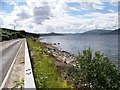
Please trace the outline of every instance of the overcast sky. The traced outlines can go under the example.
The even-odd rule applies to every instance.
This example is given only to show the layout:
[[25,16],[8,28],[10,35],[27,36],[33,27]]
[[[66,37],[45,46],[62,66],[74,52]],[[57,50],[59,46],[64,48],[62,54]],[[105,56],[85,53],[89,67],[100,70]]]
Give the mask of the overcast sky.
[[110,30],[117,29],[118,27],[118,0],[0,0],[0,6],[2,6],[0,10],[0,27],[11,28],[12,30],[15,25],[16,29],[20,29],[25,30],[29,32],[39,33],[52,32],[67,33],[82,32],[94,29],[106,29]]

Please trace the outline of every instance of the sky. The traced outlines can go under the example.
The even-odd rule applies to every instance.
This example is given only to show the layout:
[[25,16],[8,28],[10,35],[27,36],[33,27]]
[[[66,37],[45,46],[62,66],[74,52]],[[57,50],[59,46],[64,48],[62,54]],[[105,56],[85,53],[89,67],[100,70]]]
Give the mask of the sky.
[[119,28],[120,25],[118,25],[118,0],[0,0],[0,27],[13,29],[15,27],[16,30],[24,30],[28,32],[37,33],[47,33],[51,32],[64,33],[79,33],[84,32],[90,30],[96,29],[113,30]]

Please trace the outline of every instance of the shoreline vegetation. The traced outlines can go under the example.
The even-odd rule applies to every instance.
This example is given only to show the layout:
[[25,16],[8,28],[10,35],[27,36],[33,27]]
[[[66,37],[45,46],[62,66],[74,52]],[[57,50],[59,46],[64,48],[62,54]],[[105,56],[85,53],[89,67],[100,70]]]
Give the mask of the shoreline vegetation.
[[[48,52],[44,49],[47,44],[39,42],[35,42],[35,40],[29,39],[27,39],[29,48],[30,50],[32,59],[34,63],[33,66],[34,67],[33,71],[35,79],[36,87],[39,88],[73,88],[73,84],[72,83],[70,84],[67,83],[67,80],[63,79],[66,77],[64,77],[66,73],[67,73],[65,68],[62,68],[61,69],[61,65],[63,65],[62,67],[67,66],[63,64],[60,64],[63,62],[57,61],[57,60],[52,54]],[[68,67],[70,67],[69,64]]]
[[36,86],[38,88],[66,88],[86,90],[91,90],[89,89],[98,90],[115,90],[119,89],[120,83],[120,73],[117,67],[112,63],[110,59],[99,52],[100,51],[95,52],[95,54],[93,58],[92,52],[90,48],[83,51],[83,54],[82,54],[77,57],[65,51],[62,51],[52,45],[47,43],[43,43],[36,39],[27,39],[29,48],[31,53],[31,57],[33,62],[33,68]]

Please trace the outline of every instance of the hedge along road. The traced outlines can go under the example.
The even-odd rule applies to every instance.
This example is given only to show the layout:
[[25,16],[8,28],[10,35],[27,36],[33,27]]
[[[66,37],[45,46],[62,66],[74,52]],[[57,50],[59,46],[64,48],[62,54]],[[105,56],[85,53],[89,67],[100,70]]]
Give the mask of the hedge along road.
[[12,40],[8,41],[0,42],[0,58],[1,56],[0,61],[0,87],[2,83],[11,65],[18,51],[20,46],[24,40],[25,39],[15,39],[17,40]]

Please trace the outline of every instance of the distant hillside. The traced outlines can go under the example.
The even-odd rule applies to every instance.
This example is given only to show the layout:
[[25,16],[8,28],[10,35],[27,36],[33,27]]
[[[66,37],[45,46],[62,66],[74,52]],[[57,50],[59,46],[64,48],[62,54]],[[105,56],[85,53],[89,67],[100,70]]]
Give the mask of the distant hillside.
[[40,34],[40,36],[53,36],[60,35],[64,35],[62,34],[52,32],[50,33]]
[[113,31],[106,33],[102,33],[105,35],[120,35],[120,28],[118,29],[117,29]]
[[99,35],[111,32],[111,30],[104,30],[100,29],[102,30],[97,29],[96,30],[92,30],[82,33],[82,35]]
[[0,36],[3,38],[0,38],[0,41],[8,40],[13,39],[20,38],[33,37],[39,37],[39,34],[31,33],[23,31],[25,30],[20,30],[18,31],[10,29],[4,28],[0,28]]

